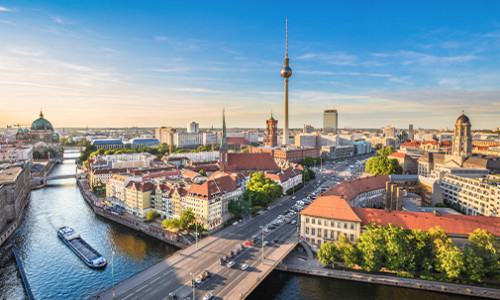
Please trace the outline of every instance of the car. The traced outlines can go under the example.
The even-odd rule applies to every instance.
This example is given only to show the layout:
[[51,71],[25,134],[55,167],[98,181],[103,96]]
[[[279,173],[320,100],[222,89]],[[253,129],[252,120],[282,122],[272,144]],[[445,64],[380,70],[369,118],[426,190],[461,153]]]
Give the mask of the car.
[[273,242],[273,244],[276,244],[280,242],[276,239],[274,239]]
[[292,199],[296,199],[296,196],[293,196]]
[[245,270],[249,267],[248,266],[247,264],[243,264],[241,267],[241,270]]
[[174,300],[178,299],[177,295],[175,293],[171,292],[168,296],[169,300]]
[[195,280],[197,284],[201,284],[202,280],[200,278],[196,278]]
[[264,233],[268,233],[271,231],[267,228],[265,228],[264,231]]
[[249,239],[247,242],[246,240],[244,244],[248,246],[251,246],[252,244],[252,243]]
[[203,300],[211,300],[213,298],[213,294],[211,293],[207,293],[209,294],[205,294],[203,298]]
[[236,221],[231,224],[233,225],[237,225],[238,223],[238,221]]
[[290,223],[293,225],[297,224],[296,223],[296,220],[294,220]]
[[263,245],[266,246],[270,243],[266,240],[267,241],[264,241]]
[[224,260],[223,258],[220,258],[220,265],[223,265],[225,261]]
[[199,279],[202,281],[206,280],[206,275],[205,277],[204,273],[203,273],[199,275],[198,278]]
[[234,251],[237,251],[235,252],[237,256],[238,255],[241,253],[241,250],[238,248]]
[[231,268],[232,267],[234,266],[235,262],[234,261],[230,261],[227,263],[227,267]]

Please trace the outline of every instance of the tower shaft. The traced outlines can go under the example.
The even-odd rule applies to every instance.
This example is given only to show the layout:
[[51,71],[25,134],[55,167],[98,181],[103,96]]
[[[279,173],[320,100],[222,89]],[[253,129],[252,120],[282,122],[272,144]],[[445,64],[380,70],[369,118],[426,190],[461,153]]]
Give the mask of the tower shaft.
[[288,78],[285,78],[284,80],[285,84],[284,91],[284,121],[283,140],[283,145],[287,145],[288,144],[289,134],[288,129],[289,131],[288,111]]

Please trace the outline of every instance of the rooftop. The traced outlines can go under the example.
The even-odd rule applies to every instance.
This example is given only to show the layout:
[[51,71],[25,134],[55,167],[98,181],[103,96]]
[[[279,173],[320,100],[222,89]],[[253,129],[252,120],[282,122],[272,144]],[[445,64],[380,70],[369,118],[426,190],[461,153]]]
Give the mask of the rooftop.
[[323,196],[318,198],[314,201],[305,209],[299,214],[304,215],[319,217],[351,221],[358,222],[362,221],[356,214],[351,206],[343,199],[339,196]]
[[13,167],[11,168],[0,170],[0,184],[9,184],[15,182],[20,173],[24,170],[23,169],[22,167]]
[[331,188],[322,194],[325,196],[332,196],[330,195],[342,196],[343,194],[345,201],[349,202],[357,196],[362,193],[385,188],[387,180],[389,182],[389,175],[375,175],[377,176],[372,176],[349,181],[344,181]]

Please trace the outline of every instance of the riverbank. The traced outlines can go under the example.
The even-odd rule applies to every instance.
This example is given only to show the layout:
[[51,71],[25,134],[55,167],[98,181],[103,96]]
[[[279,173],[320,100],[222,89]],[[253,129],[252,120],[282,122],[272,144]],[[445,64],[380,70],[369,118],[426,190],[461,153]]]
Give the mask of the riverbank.
[[142,219],[126,214],[122,215],[114,213],[96,205],[97,199],[92,193],[85,179],[77,179],[77,184],[83,197],[93,210],[95,214],[137,231],[141,232],[149,236],[182,249],[191,245],[192,244],[181,235],[171,234],[155,223],[145,223]]
[[344,271],[324,268],[322,264],[318,262],[315,258],[312,260],[305,257],[297,251],[293,251],[290,255],[285,258],[276,268],[276,270],[295,273],[338,279],[393,286],[437,292],[454,294],[468,296],[481,297],[495,299],[500,299],[500,289],[488,288],[470,285],[466,285],[410,278],[403,278],[399,277],[375,274],[363,273],[351,271]]

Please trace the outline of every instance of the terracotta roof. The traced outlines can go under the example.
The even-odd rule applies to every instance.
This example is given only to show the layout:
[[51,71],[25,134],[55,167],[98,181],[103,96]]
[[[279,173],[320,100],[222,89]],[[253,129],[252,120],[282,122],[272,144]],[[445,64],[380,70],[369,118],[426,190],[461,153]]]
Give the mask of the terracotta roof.
[[153,183],[147,182],[138,182],[132,181],[125,187],[128,189],[129,189],[135,186],[135,190],[136,189],[139,191],[143,191],[143,192],[152,190],[156,187],[155,186]]
[[420,229],[426,231],[434,227],[438,226],[444,229],[448,234],[455,235],[467,235],[477,228],[485,229],[496,237],[500,236],[500,218],[494,217],[459,215],[444,214],[437,216],[432,213],[401,211],[393,211],[388,213],[381,209],[364,208],[354,207],[353,209],[362,221],[362,225],[368,225],[373,222],[378,225],[387,226],[390,224],[410,230],[415,229]]
[[397,152],[390,154],[389,157],[390,158],[411,158],[410,156],[405,153]]
[[199,173],[188,169],[184,169],[182,173],[183,178],[184,177],[187,177],[192,179],[196,177],[203,176]]
[[215,179],[209,180],[201,184],[192,184],[187,190],[190,196],[209,200],[210,199],[215,198],[219,196],[224,193],[233,191],[239,188],[238,183],[229,176],[222,176],[224,177],[219,177]]
[[227,137],[227,144],[230,145],[248,145],[249,143],[249,141],[243,137]]
[[380,189],[385,188],[387,180],[389,182],[389,175],[375,175],[377,176],[372,176],[358,179],[350,181],[344,181],[331,188],[322,194],[325,196],[335,195],[338,196],[344,196],[344,198],[348,203],[358,195],[362,193]]
[[488,160],[486,159],[474,157],[470,157],[464,162],[463,167],[468,168],[475,168],[486,169],[488,164]]
[[401,147],[413,147],[417,148],[421,146],[421,142],[417,141],[413,141],[411,142],[406,142],[401,145]]
[[343,199],[339,196],[322,196],[313,201],[313,202],[299,214],[303,215],[326,218],[344,220],[357,222],[361,222],[361,220],[356,214],[348,203]]
[[190,170],[196,172],[203,170],[207,172],[211,172],[219,170],[219,166],[215,164],[211,164],[213,165],[201,165],[189,166],[185,167],[185,169]]
[[288,180],[292,177],[294,177],[300,174],[302,174],[300,170],[297,170],[292,167],[288,167],[288,168],[276,174],[270,173],[265,173],[265,177],[268,178],[272,179],[272,180],[280,182],[284,182]]
[[226,171],[263,171],[267,171],[271,170],[276,171],[280,170],[273,158],[269,153],[227,153],[227,166]]

